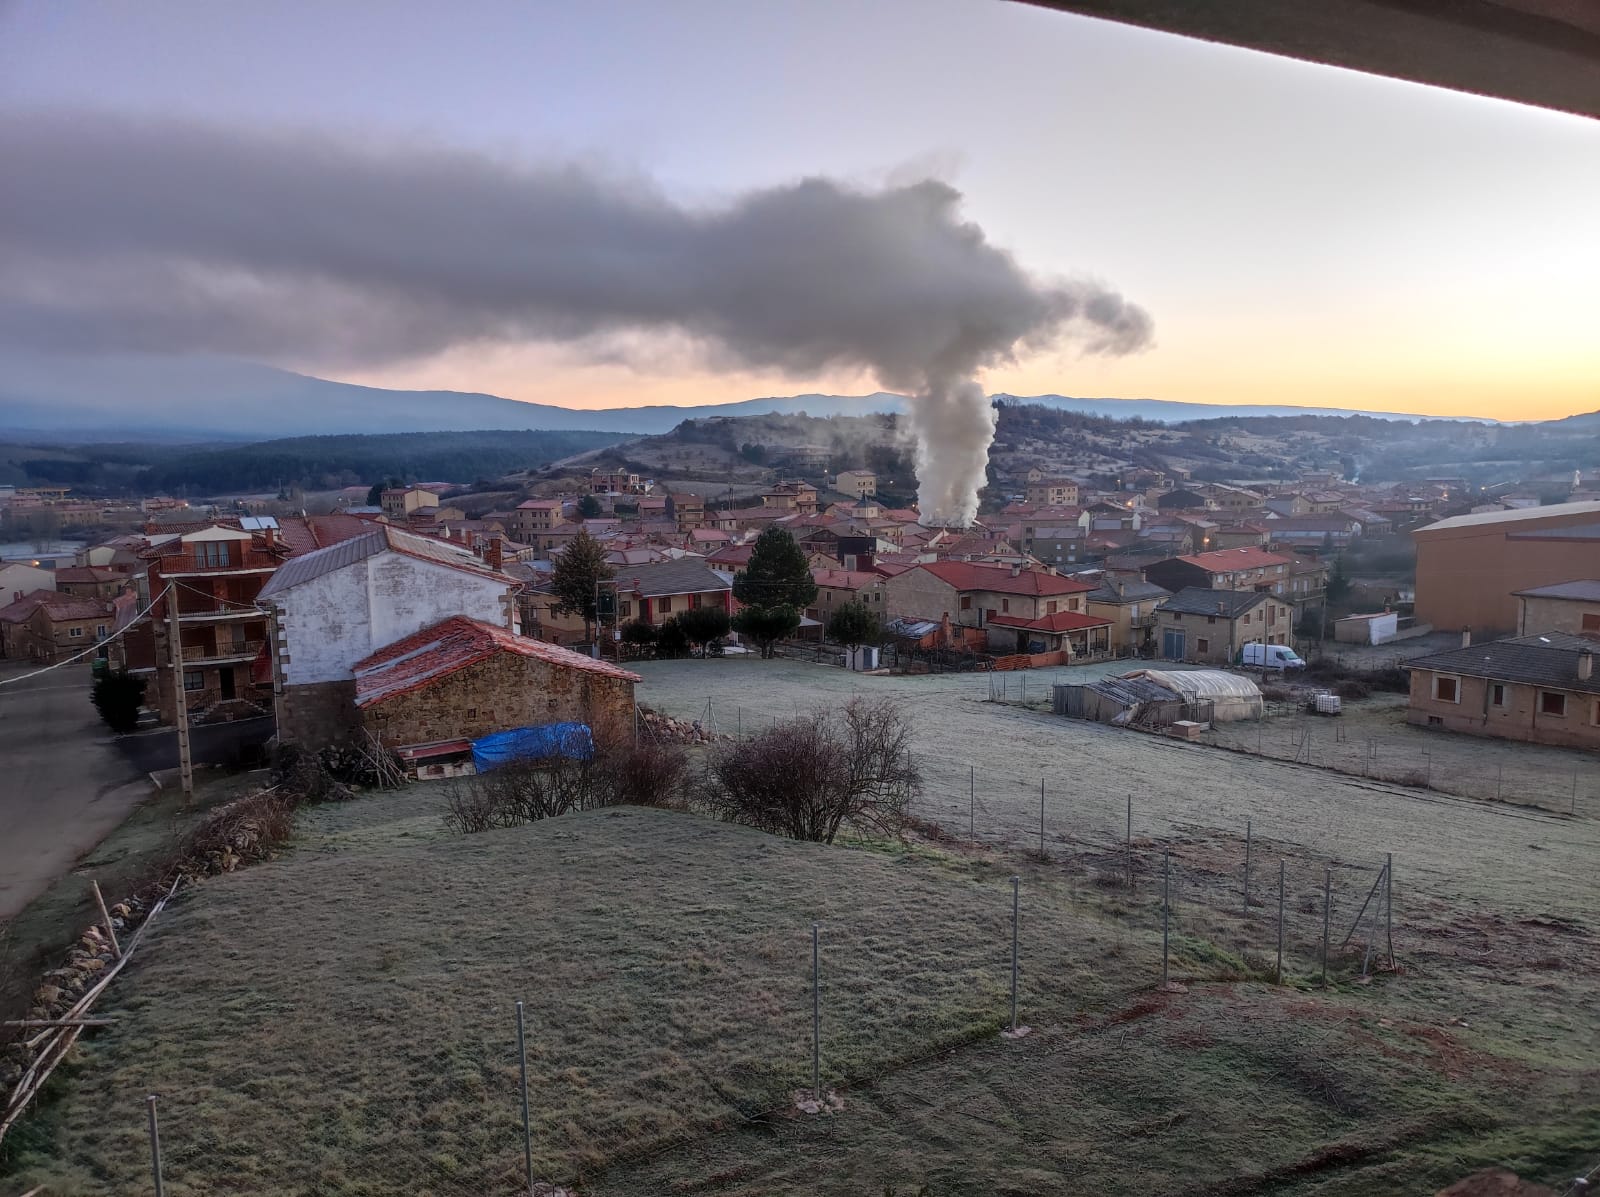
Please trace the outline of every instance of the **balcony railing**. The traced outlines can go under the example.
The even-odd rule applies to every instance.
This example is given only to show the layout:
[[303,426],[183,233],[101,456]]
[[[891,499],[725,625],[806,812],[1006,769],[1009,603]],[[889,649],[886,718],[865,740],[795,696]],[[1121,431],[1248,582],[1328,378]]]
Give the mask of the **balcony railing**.
[[250,641],[234,642],[213,647],[208,645],[186,646],[182,648],[182,659],[186,662],[199,662],[254,658],[265,641],[257,640]]

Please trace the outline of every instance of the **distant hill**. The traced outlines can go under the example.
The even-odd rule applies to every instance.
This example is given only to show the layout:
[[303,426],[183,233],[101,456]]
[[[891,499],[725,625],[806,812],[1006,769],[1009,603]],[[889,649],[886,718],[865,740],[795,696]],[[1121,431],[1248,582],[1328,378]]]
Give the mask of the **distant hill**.
[[[724,405],[634,407],[595,411],[513,401],[492,395],[446,391],[389,390],[336,382],[248,362],[209,357],[167,358],[142,355],[59,357],[11,352],[0,355],[0,436],[82,443],[100,441],[254,441],[291,436],[394,432],[491,430],[587,430],[649,435],[667,432],[684,419],[768,414],[855,415],[904,410],[905,397],[881,392],[864,396],[809,395],[758,398]],[[1160,400],[1001,395],[1000,401],[1026,402],[1113,418],[1142,418],[1167,422],[1235,416],[1354,414],[1343,409],[1199,404]],[[1399,413],[1377,413],[1381,418],[1418,419]]]

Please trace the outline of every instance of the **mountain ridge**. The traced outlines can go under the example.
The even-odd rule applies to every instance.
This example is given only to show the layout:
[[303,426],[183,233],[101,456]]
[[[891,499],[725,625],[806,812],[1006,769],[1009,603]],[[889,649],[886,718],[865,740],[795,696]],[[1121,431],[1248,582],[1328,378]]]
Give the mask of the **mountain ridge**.
[[[557,431],[590,430],[648,435],[666,432],[684,420],[767,414],[854,415],[904,411],[907,397],[887,392],[856,396],[813,394],[759,397],[726,404],[652,405],[605,409],[576,409],[471,392],[395,390],[334,381],[256,363],[217,358],[164,358],[127,354],[88,358],[11,354],[0,357],[0,435],[83,440],[231,441],[348,433],[461,431],[491,429]],[[997,394],[998,401],[1033,403],[1092,415],[1176,423],[1188,420],[1266,416],[1359,415],[1398,420],[1471,419],[1283,405],[1211,405],[1172,400]]]

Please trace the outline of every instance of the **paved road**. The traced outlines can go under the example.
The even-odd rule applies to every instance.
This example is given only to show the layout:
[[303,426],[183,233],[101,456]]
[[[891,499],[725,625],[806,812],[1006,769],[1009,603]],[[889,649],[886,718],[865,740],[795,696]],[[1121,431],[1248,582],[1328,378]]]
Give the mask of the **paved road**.
[[[0,924],[11,919],[104,838],[150,793],[150,785],[117,751],[88,698],[90,675],[87,665],[70,665],[28,681],[0,686]],[[26,667],[0,663],[0,681],[29,672]]]

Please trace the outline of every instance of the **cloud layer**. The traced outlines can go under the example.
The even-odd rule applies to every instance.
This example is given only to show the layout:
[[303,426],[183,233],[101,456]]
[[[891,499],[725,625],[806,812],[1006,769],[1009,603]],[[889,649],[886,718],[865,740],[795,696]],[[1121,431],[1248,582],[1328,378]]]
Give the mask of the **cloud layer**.
[[[869,370],[890,390],[945,394],[984,369],[1069,338],[1090,352],[1125,353],[1147,344],[1151,325],[1143,310],[1093,282],[1039,282],[959,215],[960,193],[933,179],[868,192],[821,178],[753,191],[716,210],[696,210],[671,202],[648,183],[573,167],[527,167],[438,148],[379,148],[331,137],[222,129],[186,122],[33,112],[0,116],[0,338],[37,348],[223,354],[344,366],[378,366],[475,344],[539,341],[582,345],[640,333],[688,337],[717,363],[800,376],[840,369]],[[978,452],[965,418],[961,449]],[[940,445],[924,443],[924,461],[940,457]]]

